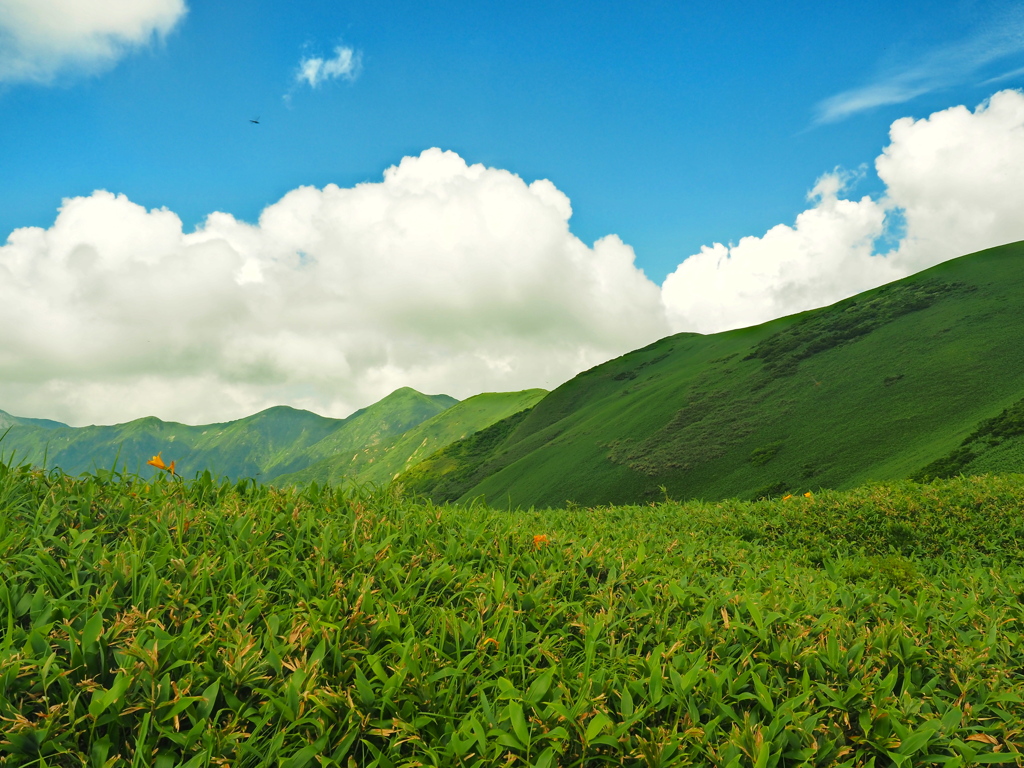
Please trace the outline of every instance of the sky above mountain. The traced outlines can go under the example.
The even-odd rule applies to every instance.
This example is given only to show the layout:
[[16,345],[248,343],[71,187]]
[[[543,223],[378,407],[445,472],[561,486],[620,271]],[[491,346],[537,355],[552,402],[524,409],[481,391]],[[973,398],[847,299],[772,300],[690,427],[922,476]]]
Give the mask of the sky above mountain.
[[1024,10],[1012,2],[901,3],[895,6],[717,3],[379,3],[141,0],[85,4],[69,0],[0,0],[0,397],[4,411],[78,424],[116,422],[150,414],[191,423],[231,419],[279,402],[341,417],[405,385],[462,398],[482,391],[556,386],[579,371],[673,332],[727,330],[826,304],[968,252],[1024,238]]

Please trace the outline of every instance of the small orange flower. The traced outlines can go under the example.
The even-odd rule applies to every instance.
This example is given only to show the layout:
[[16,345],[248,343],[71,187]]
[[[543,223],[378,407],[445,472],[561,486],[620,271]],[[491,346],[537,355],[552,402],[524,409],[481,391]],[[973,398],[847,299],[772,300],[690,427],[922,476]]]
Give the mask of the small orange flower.
[[542,546],[546,545],[549,541],[549,536],[540,534],[542,535],[535,535],[533,538],[533,542],[534,548],[538,549]]
[[787,494],[782,497],[782,500],[787,500],[791,498],[792,498],[792,494]]
[[812,493],[809,491],[805,493],[804,496],[808,498],[812,498]]
[[176,462],[172,461],[169,466],[165,464],[161,457],[161,453],[159,453],[150,459],[147,464],[163,470],[168,471],[171,475],[175,475],[175,466]]

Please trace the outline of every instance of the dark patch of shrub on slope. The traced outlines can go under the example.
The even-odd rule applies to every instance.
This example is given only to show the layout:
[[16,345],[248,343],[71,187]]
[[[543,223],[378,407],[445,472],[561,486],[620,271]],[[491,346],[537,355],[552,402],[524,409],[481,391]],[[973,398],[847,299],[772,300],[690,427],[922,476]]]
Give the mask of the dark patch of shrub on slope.
[[1024,398],[1003,410],[999,415],[984,421],[956,448],[947,455],[932,462],[920,470],[912,479],[923,482],[938,478],[949,478],[961,473],[976,459],[990,449],[1012,438],[1024,436]]
[[793,374],[801,361],[819,353],[856,340],[901,316],[928,308],[938,301],[949,296],[970,292],[977,289],[960,282],[946,282],[930,279],[915,283],[894,285],[882,288],[867,299],[860,300],[852,299],[841,305],[841,311],[811,314],[790,327],[775,334],[757,344],[744,360],[759,359],[763,361],[765,371],[771,378]]

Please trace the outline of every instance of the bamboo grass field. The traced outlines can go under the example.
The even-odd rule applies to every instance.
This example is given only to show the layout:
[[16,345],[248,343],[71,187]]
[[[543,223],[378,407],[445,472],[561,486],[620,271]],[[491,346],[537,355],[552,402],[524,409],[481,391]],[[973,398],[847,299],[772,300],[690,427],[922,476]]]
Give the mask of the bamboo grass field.
[[284,489],[199,475],[193,480],[102,472],[78,477],[5,464],[0,471],[0,765],[5,766],[505,766],[883,766],[1024,764],[1024,657],[1021,653],[1024,588],[1024,475],[1009,475],[881,484],[759,501],[661,502],[635,506],[498,511],[479,504],[442,506],[403,496],[400,487],[378,490],[316,485]]

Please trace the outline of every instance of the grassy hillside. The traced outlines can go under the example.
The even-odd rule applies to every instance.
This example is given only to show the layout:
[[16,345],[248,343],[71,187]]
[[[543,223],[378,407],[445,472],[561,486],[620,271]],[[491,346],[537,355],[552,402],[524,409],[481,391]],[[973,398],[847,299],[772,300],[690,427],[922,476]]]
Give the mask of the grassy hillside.
[[64,427],[68,425],[53,420],[18,417],[12,415],[4,411],[0,410],[0,430],[5,430],[10,427],[15,425],[26,426],[33,426],[45,428]]
[[0,763],[7,766],[357,766],[741,766],[965,766],[1023,763],[1024,692],[1020,652],[1024,619],[1024,475],[879,485],[768,502],[722,502],[501,512],[481,506],[439,507],[412,503],[387,492],[368,497],[325,486],[280,490],[263,486],[102,475],[76,479],[29,469],[0,467]]
[[453,446],[400,478],[408,487],[441,500],[484,498],[493,503],[517,506],[638,502],[665,497],[706,499],[782,495],[814,488],[849,488],[865,481],[904,478],[942,470],[934,463],[963,448],[946,470],[1021,471],[1024,442],[1021,431],[1005,428],[995,441],[979,438],[963,445],[990,418],[1015,423],[1024,395],[1024,246],[1018,243],[949,261],[924,272],[827,307],[750,328],[715,335],[679,334],[587,371],[554,391],[517,422],[500,424]]
[[[363,453],[388,444],[396,438],[425,421],[452,407],[460,401],[446,395],[426,396],[407,386],[396,391],[387,398],[349,417],[349,424],[316,443],[302,454],[302,463],[306,466],[325,465],[337,467],[335,478],[352,477]],[[299,470],[297,461],[289,467],[282,467],[276,476]]]
[[342,461],[335,457],[324,458],[297,472],[278,476],[275,483],[303,485],[313,481],[338,483],[346,479],[381,484],[388,484],[400,473],[443,448],[517,412],[530,408],[547,394],[546,390],[534,389],[519,392],[501,393],[486,393],[468,398],[386,441],[379,441],[358,449],[350,460]]
[[118,425],[74,428],[54,423],[40,425],[37,420],[9,417],[9,429],[0,444],[0,454],[45,467],[58,467],[71,474],[120,467],[148,476],[157,471],[144,464],[152,456],[160,452],[167,461],[175,460],[178,472],[188,477],[205,470],[234,479],[249,477],[267,480],[332,456],[340,461],[366,446],[387,441],[459,402],[446,395],[427,396],[409,388],[403,388],[345,419],[332,419],[281,405],[236,421],[198,426],[184,425],[149,417]]

